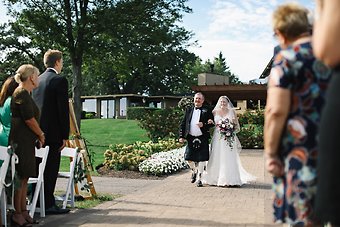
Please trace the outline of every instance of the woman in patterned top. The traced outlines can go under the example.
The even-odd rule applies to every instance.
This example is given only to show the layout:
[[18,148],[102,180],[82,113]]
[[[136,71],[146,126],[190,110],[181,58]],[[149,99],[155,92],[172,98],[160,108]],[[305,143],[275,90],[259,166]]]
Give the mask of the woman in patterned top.
[[282,50],[276,54],[270,74],[268,85],[264,132],[266,164],[266,170],[273,175],[274,204],[274,218],[277,223],[285,222],[295,226],[314,226],[316,222],[313,217],[313,211],[312,206],[314,202],[316,190],[316,162],[318,153],[317,140],[321,111],[325,101],[325,92],[330,79],[330,70],[314,57],[311,44],[310,27],[307,16],[308,12],[304,7],[290,3],[278,7],[273,14],[273,27],[275,35]]

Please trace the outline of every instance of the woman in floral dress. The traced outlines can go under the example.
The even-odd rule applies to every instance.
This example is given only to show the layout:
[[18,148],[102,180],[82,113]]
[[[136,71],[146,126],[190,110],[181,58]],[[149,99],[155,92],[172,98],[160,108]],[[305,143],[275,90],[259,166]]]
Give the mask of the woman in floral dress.
[[330,78],[330,70],[313,56],[310,33],[310,27],[307,17],[308,10],[293,3],[279,6],[273,14],[273,26],[274,32],[281,46],[281,50],[275,57],[268,83],[267,100],[265,115],[264,137],[265,141],[266,169],[274,176],[273,189],[275,193],[274,204],[274,217],[276,222],[285,222],[295,226],[313,226],[316,222],[313,218],[313,211],[312,206],[315,200],[316,188],[316,162],[318,153],[317,142],[321,110],[325,102],[325,94]]

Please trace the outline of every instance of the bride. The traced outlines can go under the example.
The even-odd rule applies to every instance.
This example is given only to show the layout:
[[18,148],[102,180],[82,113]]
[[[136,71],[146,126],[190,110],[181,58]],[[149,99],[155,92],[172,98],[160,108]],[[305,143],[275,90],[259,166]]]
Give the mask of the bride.
[[213,111],[215,126],[211,146],[210,157],[207,166],[206,173],[203,179],[203,183],[211,185],[222,186],[240,186],[248,182],[257,179],[243,169],[239,156],[239,153],[242,148],[239,140],[235,134],[241,129],[235,111],[231,102],[227,96],[221,96],[218,101]]

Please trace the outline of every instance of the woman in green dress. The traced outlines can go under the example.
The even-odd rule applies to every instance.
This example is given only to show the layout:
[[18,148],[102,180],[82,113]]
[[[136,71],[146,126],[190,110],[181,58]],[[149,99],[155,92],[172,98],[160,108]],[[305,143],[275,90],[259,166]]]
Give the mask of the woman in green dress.
[[38,123],[40,114],[37,106],[33,100],[30,94],[34,88],[38,87],[39,82],[38,81],[39,70],[34,66],[29,64],[21,65],[16,72],[15,79],[19,85],[15,90],[13,94],[10,106],[12,114],[10,135],[9,136],[9,144],[13,147],[15,152],[19,159],[19,162],[16,166],[17,177],[20,183],[14,194],[14,202],[15,212],[12,217],[13,222],[20,226],[31,226],[33,219],[28,214],[26,207],[27,184],[28,178],[36,175],[35,162],[35,141],[39,139],[40,145],[43,145],[45,141],[45,136]]
[[4,83],[1,90],[0,95],[0,124],[1,122],[0,131],[0,145],[3,146],[8,146],[8,140],[11,124],[11,113],[10,106],[12,95],[14,91],[18,86],[18,84],[15,80],[14,77],[9,77]]
[[[3,146],[8,146],[8,139],[10,130],[11,122],[11,114],[10,107],[11,97],[18,84],[14,79],[14,77],[10,77],[6,79],[7,80],[3,83],[2,88],[0,94],[0,145]],[[2,164],[2,160],[0,160],[0,167]],[[0,218],[0,224],[2,225],[1,219],[1,215]]]

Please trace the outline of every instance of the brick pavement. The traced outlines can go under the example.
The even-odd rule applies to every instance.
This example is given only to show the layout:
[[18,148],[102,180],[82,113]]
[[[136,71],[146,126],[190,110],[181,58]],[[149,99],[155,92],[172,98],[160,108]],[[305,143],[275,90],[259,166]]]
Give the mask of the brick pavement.
[[241,160],[243,165],[246,170],[257,177],[256,182],[237,188],[216,187],[206,186],[199,188],[189,182],[190,173],[186,171],[170,176],[163,180],[138,180],[111,178],[94,177],[94,181],[97,192],[107,192],[125,195],[112,201],[104,203],[92,209],[80,210],[73,210],[70,214],[49,216],[41,220],[40,226],[129,226],[232,226],[238,227],[245,226],[282,226],[272,224],[271,219],[272,210],[271,205],[271,178],[264,170],[264,160],[262,150],[245,150],[241,152]]

